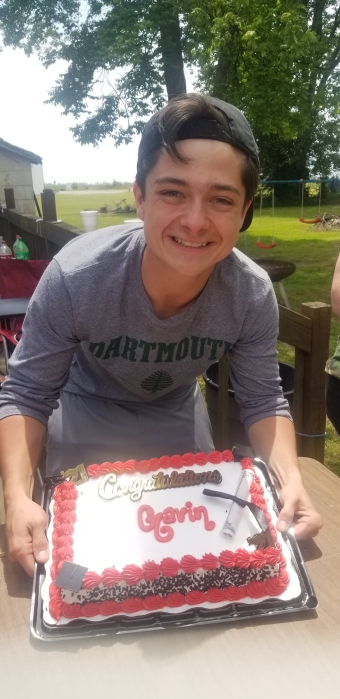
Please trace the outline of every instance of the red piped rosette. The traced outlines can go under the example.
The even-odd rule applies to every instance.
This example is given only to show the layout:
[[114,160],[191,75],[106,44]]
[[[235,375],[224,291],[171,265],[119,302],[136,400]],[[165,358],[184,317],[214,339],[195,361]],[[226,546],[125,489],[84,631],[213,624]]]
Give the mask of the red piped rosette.
[[[130,597],[120,603],[112,601],[105,601],[101,603],[69,604],[62,602],[60,590],[53,583],[64,560],[73,561],[72,541],[73,525],[75,519],[77,491],[75,484],[68,482],[57,486],[54,492],[54,513],[57,526],[53,534],[53,542],[52,557],[54,562],[51,568],[52,583],[50,587],[50,615],[57,620],[62,616],[70,619],[82,617],[89,618],[96,615],[111,616],[117,614],[132,614],[141,611],[156,611],[166,607],[177,608],[186,604],[196,606],[206,602],[213,603],[237,601],[248,596],[254,599],[283,594],[289,583],[289,576],[285,569],[285,562],[270,515],[267,509],[263,488],[257,473],[250,488],[251,501],[263,510],[266,516],[275,546],[250,552],[238,548],[235,552],[223,551],[218,557],[211,553],[206,553],[200,560],[189,554],[184,556],[178,561],[172,558],[166,557],[159,563],[147,560],[141,567],[134,564],[125,566],[122,571],[112,568],[106,568],[100,576],[97,572],[87,571],[82,584],[83,589],[91,590],[101,584],[105,587],[111,587],[124,580],[129,587],[138,584],[143,578],[148,581],[155,581],[159,575],[171,578],[182,571],[188,574],[196,573],[199,568],[209,571],[222,566],[228,568],[262,568],[267,564],[280,566],[279,576],[262,581],[253,581],[242,587],[229,587],[225,589],[211,588],[206,593],[193,590],[186,594],[175,592],[163,597],[156,595],[151,595],[145,598]],[[178,455],[147,460],[96,464],[87,467],[89,477],[96,478],[111,473],[120,474],[145,473],[160,469],[204,466],[209,462],[215,464],[225,461],[232,462],[234,458],[231,451],[226,450],[222,452],[214,451],[207,455],[203,453]],[[246,457],[240,461],[242,469],[254,470],[251,459]],[[64,499],[74,505],[62,506]]]
[[[175,592],[163,597],[156,595],[151,595],[145,598],[129,597],[121,603],[107,601],[99,604],[92,603],[69,605],[62,603],[60,613],[68,618],[89,617],[99,614],[105,616],[121,613],[132,614],[142,611],[150,612],[160,610],[166,607],[178,608],[184,605],[197,606],[204,603],[236,602],[248,596],[254,599],[283,594],[289,583],[289,576],[284,568],[284,560],[281,554],[273,547],[266,550],[250,553],[240,549],[233,553],[229,551],[222,552],[219,559],[212,554],[206,554],[199,560],[190,555],[186,555],[179,562],[166,557],[159,565],[152,561],[146,562],[141,568],[133,565],[125,567],[121,574],[113,568],[105,571],[101,577],[93,573],[87,573],[84,579],[83,588],[91,589],[87,581],[107,583],[112,574],[112,585],[114,579],[124,580],[129,584],[135,584],[143,577],[147,579],[155,579],[160,573],[169,577],[176,574],[180,569],[186,572],[196,572],[199,568],[212,569],[211,564],[215,563],[215,569],[220,564],[226,567],[234,567],[247,568],[252,565],[257,568],[262,568],[268,562],[281,564],[279,576],[262,581],[253,581],[242,587],[235,587],[231,586],[225,589],[211,588],[205,593],[193,590],[186,594]],[[68,610],[71,605],[72,611]]]
[[78,604],[69,605],[61,601],[53,603],[60,606],[60,614],[69,619],[74,619],[82,617],[90,618],[97,615],[108,616],[119,614],[133,614],[143,611],[150,612],[159,611],[167,607],[174,608],[179,608],[184,605],[197,606],[207,603],[237,602],[248,596],[254,599],[271,596],[279,596],[286,588],[289,582],[289,577],[285,570],[281,568],[280,575],[276,578],[270,578],[264,581],[253,581],[242,587],[235,587],[231,586],[225,589],[211,588],[205,593],[194,589],[186,594],[175,592],[163,597],[159,595],[151,595],[142,599],[138,597],[128,597],[123,602],[105,601],[101,603],[86,603],[82,606]]
[[56,486],[53,494],[54,502],[53,506],[54,526],[52,541],[53,545],[51,555],[53,562],[51,566],[50,573],[52,581],[49,588],[50,597],[49,606],[49,610],[51,617],[57,621],[63,616],[70,618],[69,615],[77,613],[77,609],[68,612],[68,615],[64,614],[65,608],[80,607],[80,605],[66,605],[62,602],[61,593],[61,589],[54,584],[60,569],[65,561],[73,562],[73,550],[72,546],[73,542],[74,523],[76,520],[76,501],[78,497],[78,493],[76,485],[70,480]]
[[[229,450],[225,450],[221,452],[216,450],[206,454],[202,452],[194,454],[189,452],[183,455],[164,456],[141,461],[131,460],[125,462],[117,461],[113,463],[105,462],[101,464],[93,464],[87,467],[87,473],[90,478],[97,478],[112,473],[118,475],[139,473],[144,474],[161,469],[165,470],[170,468],[179,469],[183,467],[204,466],[209,462],[215,465],[224,462],[230,462],[234,461],[233,453]],[[249,461],[251,465],[251,459],[245,459],[241,461]],[[247,465],[242,468],[248,468]]]

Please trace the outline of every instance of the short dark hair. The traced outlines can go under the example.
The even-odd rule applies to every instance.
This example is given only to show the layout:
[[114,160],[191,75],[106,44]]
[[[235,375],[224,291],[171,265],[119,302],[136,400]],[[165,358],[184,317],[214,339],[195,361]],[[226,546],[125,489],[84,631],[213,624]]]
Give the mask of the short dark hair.
[[[176,97],[152,117],[143,133],[140,144],[137,165],[136,182],[144,197],[145,193],[146,178],[157,162],[160,152],[164,148],[171,157],[187,164],[188,160],[181,154],[176,145],[178,141],[195,137],[195,130],[200,129],[200,124],[206,127],[213,124],[216,135],[210,133],[205,137],[228,142],[242,154],[241,169],[241,179],[246,191],[245,199],[246,203],[253,198],[258,184],[259,174],[258,157],[239,141],[235,143],[226,114],[213,104],[207,96],[199,93],[191,93]],[[204,138],[204,131],[200,130],[199,138]],[[226,105],[236,111],[239,111],[230,105]],[[194,131],[192,134],[192,126],[194,126]],[[190,136],[185,135],[191,131]],[[242,120],[246,121],[242,114]]]

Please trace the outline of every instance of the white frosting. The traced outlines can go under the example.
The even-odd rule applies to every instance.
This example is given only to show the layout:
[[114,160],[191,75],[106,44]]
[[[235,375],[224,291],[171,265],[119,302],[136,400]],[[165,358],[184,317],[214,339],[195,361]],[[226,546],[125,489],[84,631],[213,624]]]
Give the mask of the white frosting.
[[[144,492],[138,501],[133,501],[129,495],[123,495],[110,500],[103,500],[98,494],[98,490],[104,478],[92,479],[78,488],[76,532],[81,531],[81,537],[75,536],[74,543],[74,562],[100,573],[105,568],[115,566],[120,572],[125,565],[134,564],[141,566],[146,560],[153,560],[159,564],[164,557],[170,557],[178,560],[188,553],[200,559],[206,552],[218,555],[225,549],[234,551],[238,548],[249,548],[246,539],[260,530],[249,509],[245,507],[244,516],[230,545],[222,531],[226,517],[226,510],[230,510],[232,502],[224,499],[202,495],[205,488],[235,495],[240,480],[241,468],[239,463],[224,463],[216,465],[210,463],[205,466],[194,466],[189,469],[196,473],[218,470],[222,476],[221,484],[211,483]],[[170,542],[157,542],[153,531],[146,533],[139,528],[137,520],[137,512],[141,506],[150,505],[156,514],[168,507],[181,509],[189,500],[194,507],[205,506],[209,516],[217,525],[212,531],[205,530],[203,519],[191,523],[187,515],[183,523],[177,522],[171,525],[174,535]],[[130,485],[137,480],[145,480],[141,473],[132,476],[124,475],[117,478],[120,485]],[[178,474],[185,473],[188,467],[176,470]]]
[[[198,473],[218,470],[222,476],[222,483],[210,483],[142,492],[139,500],[131,499],[131,493],[118,495],[112,499],[103,499],[99,494],[99,489],[106,497],[123,490],[122,486],[138,493],[139,485],[135,481],[149,481],[158,471],[145,476],[139,473],[119,476],[116,481],[105,476],[90,480],[78,487],[78,496],[76,507],[77,517],[74,536],[74,562],[100,574],[106,568],[115,566],[120,572],[127,564],[141,565],[150,559],[159,564],[165,556],[179,560],[188,553],[200,559],[206,552],[218,555],[225,549],[233,551],[239,548],[254,551],[256,547],[248,545],[247,538],[261,530],[248,507],[244,508],[234,536],[230,538],[225,536],[223,529],[233,501],[202,495],[205,488],[235,495],[242,476],[241,464],[224,462],[218,465],[209,463],[203,466],[184,467],[176,470],[179,475],[188,470]],[[137,516],[139,508],[146,505],[151,506],[156,514],[168,507],[181,509],[189,501],[194,507],[205,506],[210,520],[215,522],[215,527],[210,531],[205,528],[203,518],[192,522],[186,514],[184,522],[177,521],[170,525],[174,534],[170,542],[157,541],[153,531],[145,532],[139,528]],[[291,577],[288,589],[279,598],[288,601],[301,593],[299,581],[290,561],[290,553],[281,536],[277,534],[287,561],[287,571]],[[47,623],[55,624],[48,611],[50,574],[47,564],[47,575],[42,591],[44,603],[44,618]],[[275,525],[276,517],[269,494],[265,488],[265,496],[268,501],[268,509]],[[186,605],[179,608],[164,608],[162,612],[177,613],[191,608]],[[224,607],[226,602],[211,604],[207,602],[199,605],[208,608]],[[50,540],[53,529],[53,516],[47,532]],[[253,598],[244,598],[241,603],[255,603]],[[57,624],[70,623],[63,617]],[[163,469],[163,473],[169,475],[173,469]],[[250,500],[250,494],[243,493],[243,498]],[[264,479],[259,470],[255,469],[264,484]],[[95,621],[105,617],[99,616],[90,618]],[[141,611],[138,616],[148,613]]]

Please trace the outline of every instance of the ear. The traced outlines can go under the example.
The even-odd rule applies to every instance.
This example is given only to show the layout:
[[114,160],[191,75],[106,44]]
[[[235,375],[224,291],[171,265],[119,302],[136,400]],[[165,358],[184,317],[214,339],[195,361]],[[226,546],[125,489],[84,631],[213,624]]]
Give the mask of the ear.
[[253,199],[252,199],[245,203],[244,209],[242,213],[242,224],[243,224],[246,214],[249,208],[253,202]]
[[242,232],[242,230],[246,217],[247,213],[253,202],[253,199],[252,199],[247,202],[246,203],[243,210],[242,215],[241,221],[240,232]]
[[144,198],[142,194],[141,190],[136,182],[134,182],[133,187],[133,192],[135,200],[136,207],[136,211],[140,219],[144,221]]

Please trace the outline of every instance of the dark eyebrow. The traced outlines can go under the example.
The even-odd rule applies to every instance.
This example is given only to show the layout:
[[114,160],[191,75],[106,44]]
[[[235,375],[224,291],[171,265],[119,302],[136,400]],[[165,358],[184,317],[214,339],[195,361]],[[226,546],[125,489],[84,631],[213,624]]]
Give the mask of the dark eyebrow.
[[[171,184],[180,186],[184,187],[188,186],[188,182],[179,178],[164,176],[165,177],[158,178],[155,182],[155,184]],[[219,183],[215,183],[210,187],[210,191],[228,192],[232,192],[241,196],[241,192],[236,188],[231,185]]]
[[188,183],[184,180],[172,177],[163,176],[165,177],[158,178],[155,182],[155,184],[167,184],[165,183],[173,184],[181,186],[188,186]]
[[226,192],[232,192],[236,194],[240,195],[241,193],[237,188],[227,184],[218,183],[214,183],[210,188],[210,190],[215,190],[221,192],[225,191]]

